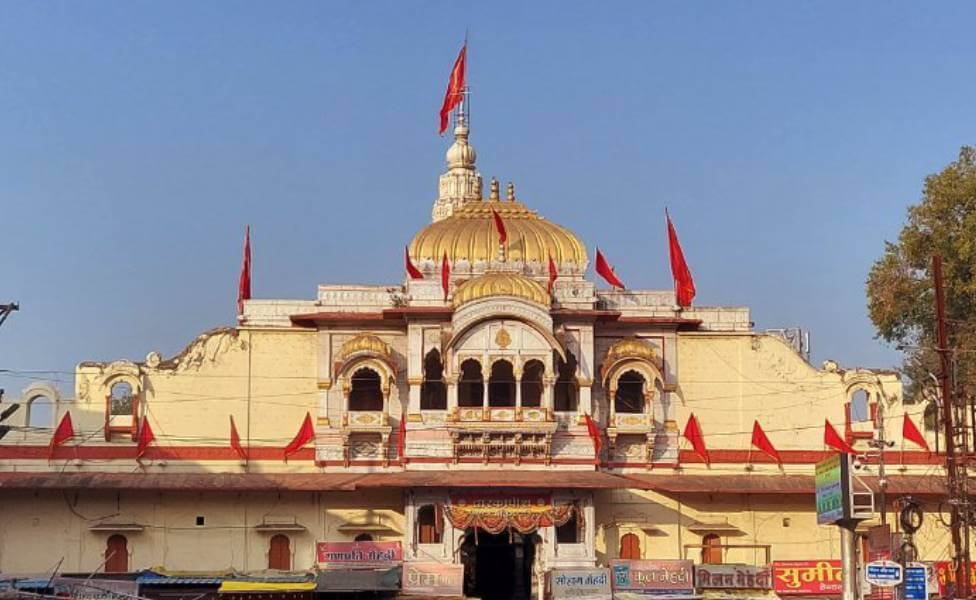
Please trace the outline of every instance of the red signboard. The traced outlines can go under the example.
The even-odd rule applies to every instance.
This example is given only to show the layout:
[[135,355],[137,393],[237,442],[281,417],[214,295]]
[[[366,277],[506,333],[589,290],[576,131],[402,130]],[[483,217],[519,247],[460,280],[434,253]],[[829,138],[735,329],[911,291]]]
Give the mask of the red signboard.
[[812,561],[774,561],[773,566],[773,591],[779,595],[842,595],[842,572],[839,560],[814,560]]
[[318,542],[316,546],[317,563],[321,566],[328,567],[347,567],[387,566],[402,561],[402,551],[401,542]]
[[[937,580],[939,592],[939,597],[946,597],[950,586],[954,586],[956,577],[956,573],[951,562],[947,561],[934,562],[936,580]],[[976,590],[976,563],[972,563],[970,573],[970,590]]]

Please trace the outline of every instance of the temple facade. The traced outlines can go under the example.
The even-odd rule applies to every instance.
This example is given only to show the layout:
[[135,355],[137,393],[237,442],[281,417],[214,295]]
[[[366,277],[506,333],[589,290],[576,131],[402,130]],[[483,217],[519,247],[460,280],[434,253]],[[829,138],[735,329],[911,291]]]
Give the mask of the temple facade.
[[[949,538],[936,513],[943,488],[941,459],[901,440],[904,413],[921,426],[921,406],[903,405],[900,379],[894,372],[811,364],[796,339],[781,331],[757,332],[746,307],[677,307],[673,290],[602,290],[588,274],[589,250],[572,231],[537,214],[511,184],[483,183],[463,117],[457,123],[429,224],[413,236],[407,254],[424,276],[379,286],[321,284],[309,300],[247,300],[236,325],[206,331],[173,358],[150,351],[142,361],[84,362],[77,366],[73,398],[41,382],[4,401],[22,405],[3,423],[11,428],[0,442],[0,574],[20,575],[114,573],[133,573],[146,597],[203,586],[203,593],[427,593],[489,598],[558,598],[571,573],[588,573],[597,588],[600,568],[626,565],[673,573],[651,591],[676,595],[840,595],[834,581],[841,540],[834,526],[817,526],[813,466],[833,453],[824,447],[825,419],[860,453],[858,481],[878,492],[878,456],[867,444],[880,428],[895,445],[886,452],[887,522],[897,531],[897,500],[910,494],[923,508],[924,522],[912,539],[922,560],[948,557]],[[708,451],[693,448],[682,434],[693,414]],[[75,435],[52,446],[52,432],[69,412]],[[759,421],[777,455],[752,445],[754,423]],[[501,245],[492,212],[502,217],[509,239]],[[299,437],[306,418],[315,431],[308,440]],[[811,593],[808,575],[827,586]],[[445,261],[449,266],[447,294],[441,285]],[[550,282],[550,257],[559,275]],[[881,522],[879,513],[860,530]],[[154,439],[143,438],[147,422]]]

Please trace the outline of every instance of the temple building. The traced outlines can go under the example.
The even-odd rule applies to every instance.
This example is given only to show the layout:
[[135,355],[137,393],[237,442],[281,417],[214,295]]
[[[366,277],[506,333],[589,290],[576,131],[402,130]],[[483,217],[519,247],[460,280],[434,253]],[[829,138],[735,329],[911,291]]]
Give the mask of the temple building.
[[[674,290],[605,289],[589,275],[591,249],[572,230],[538,214],[512,183],[483,182],[463,114],[457,120],[428,225],[412,236],[407,257],[423,276],[385,285],[320,285],[311,299],[246,300],[236,325],[205,331],[175,357],[149,351],[143,361],[83,362],[77,366],[73,398],[39,382],[0,405],[19,404],[0,443],[0,578],[89,577],[131,579],[145,598],[259,593],[301,595],[367,592],[524,599],[559,596],[571,574],[631,563],[670,572],[651,592],[675,595],[836,596],[840,540],[836,527],[817,525],[813,466],[836,452],[824,446],[825,419],[860,454],[857,481],[878,492],[878,456],[867,444],[880,427],[896,445],[886,451],[886,522],[898,531],[897,504],[909,494],[923,509],[924,523],[911,539],[923,561],[944,560],[950,543],[937,511],[943,488],[942,458],[902,439],[902,416],[907,412],[935,448],[935,438],[922,427],[921,406],[903,404],[901,382],[895,372],[811,364],[800,341],[788,331],[756,331],[748,307],[677,306]],[[69,412],[74,435],[54,443],[54,431]],[[757,421],[774,451],[753,445]],[[495,215],[505,223],[507,241],[500,244]],[[881,521],[878,513],[858,529],[865,534]]]

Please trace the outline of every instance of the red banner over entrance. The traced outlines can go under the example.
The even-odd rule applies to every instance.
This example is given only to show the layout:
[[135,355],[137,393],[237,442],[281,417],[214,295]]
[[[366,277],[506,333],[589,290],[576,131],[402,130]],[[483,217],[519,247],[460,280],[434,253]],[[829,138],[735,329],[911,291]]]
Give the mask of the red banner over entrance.
[[527,534],[533,532],[540,527],[564,525],[573,515],[575,508],[573,504],[553,504],[550,494],[515,492],[499,492],[495,493],[465,494],[450,495],[449,503],[445,508],[445,514],[453,526],[458,529],[479,528],[493,534],[500,533],[510,528],[520,533]]

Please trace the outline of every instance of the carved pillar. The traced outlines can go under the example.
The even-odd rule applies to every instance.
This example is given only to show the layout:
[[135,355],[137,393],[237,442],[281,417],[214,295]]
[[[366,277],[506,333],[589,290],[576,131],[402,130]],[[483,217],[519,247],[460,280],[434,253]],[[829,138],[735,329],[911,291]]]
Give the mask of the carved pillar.
[[546,410],[547,414],[552,412],[554,409],[554,386],[557,379],[555,376],[549,375],[543,376],[543,395],[541,404],[543,409]]
[[447,388],[447,407],[449,419],[453,418],[457,414],[458,402],[458,375],[454,374],[450,375],[445,375],[445,381]]
[[408,325],[406,361],[407,365],[408,397],[406,404],[403,408],[405,413],[419,415],[421,411],[421,386],[423,379],[423,362],[426,349],[424,345],[424,330],[421,326],[414,324]]
[[521,420],[522,395],[522,390],[521,381],[523,374],[522,368],[516,370],[513,369],[515,380],[515,407],[516,419]]

